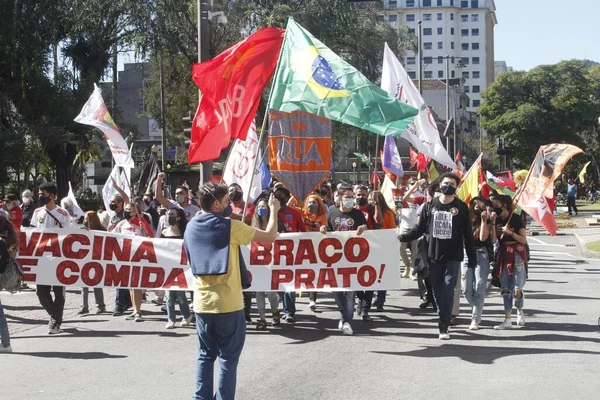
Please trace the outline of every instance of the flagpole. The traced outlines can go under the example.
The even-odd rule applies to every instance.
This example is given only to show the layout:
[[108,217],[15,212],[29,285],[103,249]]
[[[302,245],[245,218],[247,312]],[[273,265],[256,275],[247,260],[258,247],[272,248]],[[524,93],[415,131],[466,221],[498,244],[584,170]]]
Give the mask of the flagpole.
[[375,158],[375,163],[374,170],[377,177],[375,185],[375,189],[378,190],[380,186],[379,184],[378,169],[378,165],[379,145],[379,141],[380,135],[377,135],[376,138]]

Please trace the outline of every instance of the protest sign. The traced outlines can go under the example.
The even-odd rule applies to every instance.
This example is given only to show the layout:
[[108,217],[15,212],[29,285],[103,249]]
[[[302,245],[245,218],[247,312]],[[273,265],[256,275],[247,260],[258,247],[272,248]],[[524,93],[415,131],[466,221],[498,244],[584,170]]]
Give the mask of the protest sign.
[[[20,252],[18,258],[25,272],[25,281],[36,284],[78,287],[115,287],[119,288],[193,290],[193,278],[181,240],[148,238],[96,231],[69,229],[28,229],[21,232]],[[242,247],[242,253],[252,280],[252,285],[247,291],[295,291],[391,290],[400,288],[399,253],[395,230],[366,231],[361,237],[352,232],[329,233],[325,236],[319,233],[303,233],[281,234],[274,244],[252,243],[249,247]]]

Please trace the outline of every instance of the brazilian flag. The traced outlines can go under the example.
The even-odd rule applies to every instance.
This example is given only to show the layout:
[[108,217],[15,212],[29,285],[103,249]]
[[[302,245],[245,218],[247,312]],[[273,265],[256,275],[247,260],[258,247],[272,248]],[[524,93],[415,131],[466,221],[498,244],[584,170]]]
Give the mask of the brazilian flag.
[[400,136],[417,115],[419,110],[396,99],[364,77],[359,71],[344,61],[291,18],[288,21],[283,44],[274,79],[274,86],[270,97],[269,108],[284,112],[303,111],[347,124],[382,135]]

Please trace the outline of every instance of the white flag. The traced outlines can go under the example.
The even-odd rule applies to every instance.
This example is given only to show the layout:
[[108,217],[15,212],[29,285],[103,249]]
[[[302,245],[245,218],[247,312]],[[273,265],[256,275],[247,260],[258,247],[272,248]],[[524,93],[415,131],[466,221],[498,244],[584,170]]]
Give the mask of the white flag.
[[85,214],[78,204],[76,198],[72,189],[71,183],[69,181],[69,191],[67,197],[71,202],[72,204],[72,210],[71,214],[77,216],[77,217],[81,217],[85,216]]
[[[223,181],[229,185],[236,183],[240,185],[244,194],[248,198],[249,202],[253,202],[262,193],[262,173],[260,163],[256,163],[256,169],[254,172],[254,178],[252,179],[252,169],[255,163],[256,158],[259,157],[260,150],[258,144],[258,139],[255,122],[253,121],[250,127],[245,141],[236,140],[235,144],[231,149],[229,158],[223,174]],[[252,180],[252,188],[250,186]]]
[[445,149],[441,141],[437,126],[431,113],[424,100],[406,71],[386,43],[384,53],[381,87],[391,95],[420,110],[418,115],[401,136],[407,140],[421,153],[452,169],[456,168],[455,163]]
[[127,168],[123,168],[122,172],[119,175],[119,167],[115,165],[102,190],[102,199],[107,211],[112,214],[110,210],[110,202],[112,197],[118,193],[112,182],[114,178],[114,180],[125,193],[131,198],[131,190],[129,184],[131,177],[131,169]]
[[94,91],[82,109],[80,113],[73,121],[95,127],[101,130],[104,134],[115,161],[116,165],[126,168],[134,168],[134,162],[131,156],[126,142],[120,133],[111,116],[107,109],[98,86],[94,83]]

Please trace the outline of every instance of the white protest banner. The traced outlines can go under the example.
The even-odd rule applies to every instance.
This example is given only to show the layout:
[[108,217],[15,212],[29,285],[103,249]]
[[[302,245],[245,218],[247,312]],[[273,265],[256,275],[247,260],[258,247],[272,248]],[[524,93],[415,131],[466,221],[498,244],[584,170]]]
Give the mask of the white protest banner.
[[118,193],[113,183],[113,179],[126,194],[131,197],[131,189],[129,185],[131,177],[131,168],[124,168],[120,173],[120,167],[114,165],[114,167],[104,186],[102,190],[102,199],[106,209],[109,213],[113,213],[110,209],[110,204],[112,197]]
[[[38,228],[22,230],[19,258],[25,273],[25,281],[37,284],[79,287],[116,287],[123,288],[189,290],[193,289],[193,278],[181,240],[148,238],[97,231],[65,229],[45,229]],[[361,237],[352,232],[328,233],[326,237],[319,233],[300,233],[282,234],[274,244],[266,245],[255,243],[241,249],[247,268],[252,278],[252,285],[247,291],[304,291],[387,290],[400,289],[399,248],[395,230],[366,231]]]

